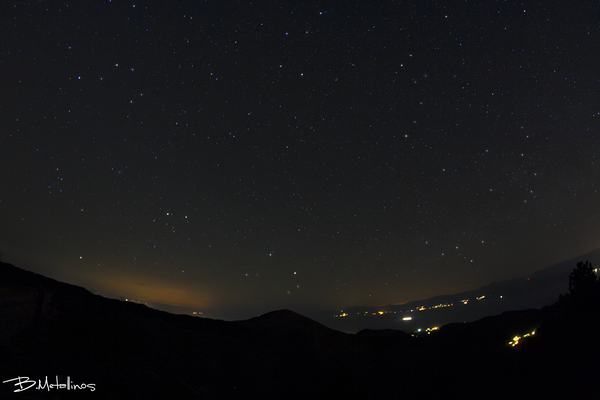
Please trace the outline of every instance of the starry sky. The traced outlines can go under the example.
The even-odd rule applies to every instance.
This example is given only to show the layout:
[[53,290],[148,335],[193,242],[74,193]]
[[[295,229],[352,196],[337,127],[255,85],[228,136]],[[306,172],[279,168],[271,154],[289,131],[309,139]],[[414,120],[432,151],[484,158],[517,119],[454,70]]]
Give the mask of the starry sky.
[[289,308],[301,313],[359,305],[394,304],[475,289],[493,281],[521,277],[555,263],[600,247],[600,97],[600,40],[597,2],[497,1],[305,2],[196,1],[138,2],[116,0],[66,3],[58,1],[4,2],[0,12],[1,31],[0,246],[2,261],[93,290],[201,310],[210,317],[242,320],[274,309]]

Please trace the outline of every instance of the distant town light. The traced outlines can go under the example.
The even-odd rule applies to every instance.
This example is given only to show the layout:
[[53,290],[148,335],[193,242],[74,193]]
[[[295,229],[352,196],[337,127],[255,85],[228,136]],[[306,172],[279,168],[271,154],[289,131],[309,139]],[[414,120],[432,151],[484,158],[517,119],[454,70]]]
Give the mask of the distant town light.
[[404,321],[408,321],[412,320],[412,317],[404,317],[403,319]]

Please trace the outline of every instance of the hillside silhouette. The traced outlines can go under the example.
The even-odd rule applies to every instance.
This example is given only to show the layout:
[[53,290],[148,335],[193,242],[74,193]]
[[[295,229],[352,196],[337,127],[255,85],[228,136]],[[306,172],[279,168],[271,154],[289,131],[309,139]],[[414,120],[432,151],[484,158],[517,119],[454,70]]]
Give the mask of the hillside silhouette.
[[[104,298],[79,287],[59,282],[5,263],[0,263],[0,373],[2,382],[20,376],[38,380],[46,377],[79,383],[93,383],[95,390],[37,390],[33,388],[17,393],[13,382],[2,383],[0,397],[27,399],[47,398],[234,399],[263,398],[363,398],[392,399],[417,397],[424,398],[552,398],[587,399],[598,398],[598,357],[600,350],[597,338],[600,311],[598,293],[593,290],[571,301],[561,301],[546,308],[508,312],[467,323],[449,324],[429,333],[413,334],[395,330],[364,330],[356,334],[341,333],[289,310],[274,311],[245,321],[225,321],[165,313],[139,304]],[[522,336],[519,344],[513,347],[508,342],[516,336]],[[536,335],[523,337],[534,330]]]
[[[501,281],[493,282],[477,289],[450,295],[442,295],[401,304],[393,304],[373,306],[360,306],[344,307],[343,312],[347,316],[339,319],[340,310],[332,310],[315,313],[307,316],[333,329],[348,333],[356,333],[365,328],[378,330],[380,329],[415,330],[422,328],[445,325],[457,321],[475,321],[491,315],[498,315],[507,311],[539,309],[556,302],[558,294],[569,290],[569,275],[580,258],[573,258],[541,269],[527,276]],[[600,261],[600,248],[581,256],[587,260]],[[398,317],[412,317],[411,321],[407,322]],[[464,299],[468,299],[468,304],[463,304]]]

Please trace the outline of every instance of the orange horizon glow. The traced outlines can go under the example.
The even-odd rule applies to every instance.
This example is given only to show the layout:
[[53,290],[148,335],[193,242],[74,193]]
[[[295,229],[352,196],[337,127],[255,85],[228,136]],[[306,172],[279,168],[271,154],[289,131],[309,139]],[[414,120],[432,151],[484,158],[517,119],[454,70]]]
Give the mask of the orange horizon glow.
[[203,289],[196,286],[189,285],[175,284],[158,278],[140,277],[134,275],[124,274],[118,274],[118,276],[92,276],[80,277],[86,287],[93,287],[96,291],[112,293],[124,297],[146,302],[158,303],[173,306],[201,309],[209,309],[215,305],[214,297]]

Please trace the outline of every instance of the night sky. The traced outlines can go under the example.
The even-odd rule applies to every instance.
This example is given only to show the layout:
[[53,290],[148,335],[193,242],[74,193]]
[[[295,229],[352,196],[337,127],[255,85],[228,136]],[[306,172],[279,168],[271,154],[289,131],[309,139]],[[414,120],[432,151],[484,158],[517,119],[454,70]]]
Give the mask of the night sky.
[[67,3],[56,1],[4,2],[1,8],[0,250],[2,261],[89,289],[149,301],[196,308],[209,317],[241,320],[275,309],[288,308],[301,313],[359,305],[395,304],[478,288],[493,281],[519,277],[600,247],[600,40],[597,2],[428,1],[376,2],[220,2],[179,1],[137,2],[115,0]]

